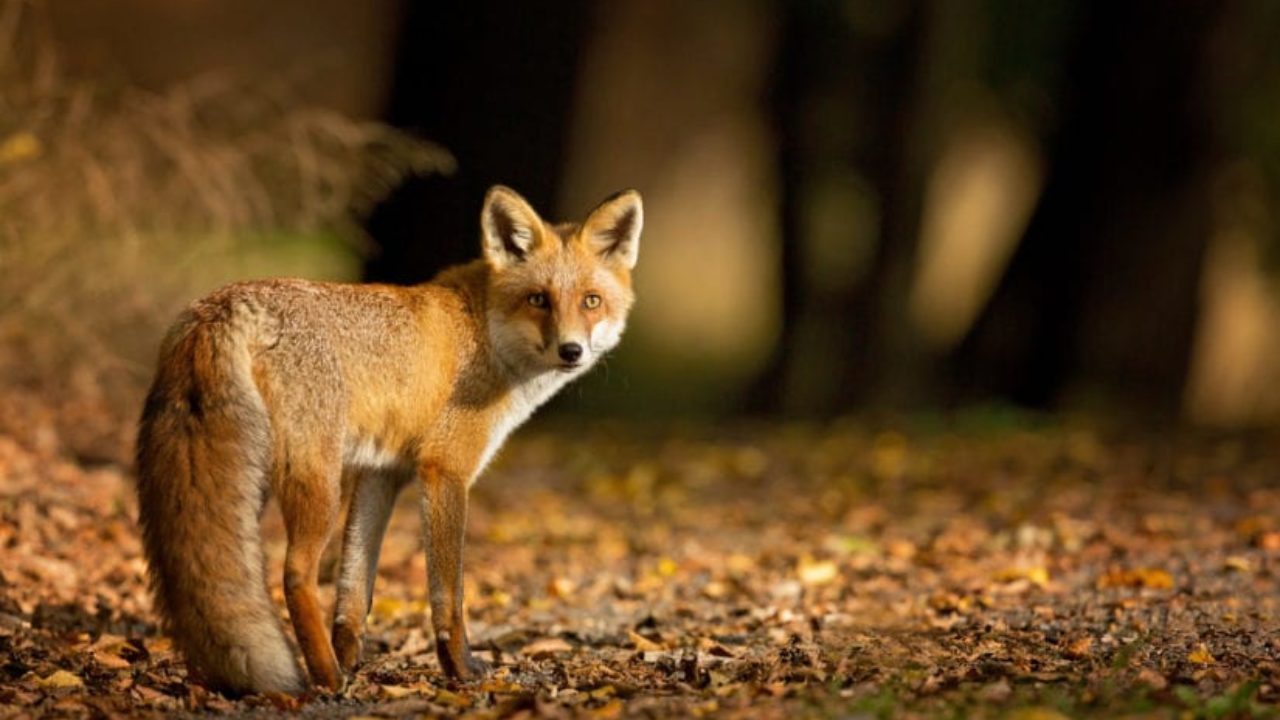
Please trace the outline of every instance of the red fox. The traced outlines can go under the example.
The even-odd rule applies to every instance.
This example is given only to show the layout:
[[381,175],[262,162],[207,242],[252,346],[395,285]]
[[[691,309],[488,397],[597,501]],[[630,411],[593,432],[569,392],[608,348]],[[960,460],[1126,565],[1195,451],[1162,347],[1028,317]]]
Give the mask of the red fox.
[[[622,191],[599,204],[581,224],[546,224],[518,193],[498,185],[487,193],[481,214],[482,259],[445,270],[430,282],[411,287],[270,280],[232,284],[190,305],[163,340],[156,375],[142,412],[137,449],[139,513],[155,602],[194,679],[229,694],[264,692],[301,693],[308,687],[267,592],[258,519],[269,495],[277,497],[287,530],[284,589],[288,612],[312,684],[337,692],[360,659],[380,546],[396,495],[416,477],[421,488],[432,622],[441,669],[454,678],[472,678],[486,669],[469,652],[463,607],[462,555],[469,488],[511,432],[552,395],[618,344],[634,299],[631,283],[643,221],[641,197],[634,191]],[[331,637],[326,631],[317,588],[320,558],[348,501]]]

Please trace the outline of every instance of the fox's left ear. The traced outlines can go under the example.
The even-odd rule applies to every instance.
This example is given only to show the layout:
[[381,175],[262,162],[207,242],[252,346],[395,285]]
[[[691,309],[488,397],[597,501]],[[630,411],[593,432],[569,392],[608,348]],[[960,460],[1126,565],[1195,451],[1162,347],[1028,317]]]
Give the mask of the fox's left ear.
[[582,225],[581,235],[585,242],[605,259],[620,263],[629,270],[634,268],[638,257],[639,241],[643,224],[643,208],[640,194],[634,190],[624,190],[605,200],[591,212]]

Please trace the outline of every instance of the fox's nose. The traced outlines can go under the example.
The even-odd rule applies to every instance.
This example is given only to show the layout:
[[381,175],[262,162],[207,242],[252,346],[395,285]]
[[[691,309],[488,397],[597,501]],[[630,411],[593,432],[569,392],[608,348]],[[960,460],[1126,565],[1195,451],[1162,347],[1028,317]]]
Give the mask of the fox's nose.
[[580,359],[583,353],[583,349],[580,343],[562,343],[558,349],[559,356],[565,363],[575,363]]

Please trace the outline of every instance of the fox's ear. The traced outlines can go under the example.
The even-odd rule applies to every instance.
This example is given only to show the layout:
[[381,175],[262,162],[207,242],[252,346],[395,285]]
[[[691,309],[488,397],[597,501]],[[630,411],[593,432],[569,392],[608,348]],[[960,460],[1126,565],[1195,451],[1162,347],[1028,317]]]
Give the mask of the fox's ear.
[[599,253],[602,258],[620,263],[629,270],[634,268],[638,257],[639,241],[643,223],[643,208],[640,194],[634,190],[624,190],[605,200],[591,212],[583,224],[581,234],[585,242]]
[[487,193],[481,215],[482,242],[484,257],[496,268],[502,268],[523,261],[537,242],[542,222],[538,215],[528,203],[515,191],[502,185],[494,185]]

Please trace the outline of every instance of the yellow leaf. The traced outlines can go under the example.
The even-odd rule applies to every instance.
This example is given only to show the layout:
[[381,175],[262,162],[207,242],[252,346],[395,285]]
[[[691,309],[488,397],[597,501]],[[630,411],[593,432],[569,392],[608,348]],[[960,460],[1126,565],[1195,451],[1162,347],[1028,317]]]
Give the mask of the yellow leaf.
[[524,689],[521,685],[514,683],[504,678],[491,678],[484,681],[479,685],[478,690],[485,693],[492,693],[509,694],[522,692]]
[[459,708],[464,708],[469,707],[472,703],[472,698],[468,696],[443,689],[437,691],[432,700],[433,702],[450,707]]
[[657,567],[658,574],[664,577],[670,577],[674,575],[678,569],[678,565],[672,558],[664,557],[659,560]]
[[1040,566],[1034,567],[1019,567],[1009,568],[997,573],[996,579],[1001,582],[1010,582],[1024,579],[1029,581],[1036,586],[1043,587],[1047,585],[1049,581],[1049,573],[1046,567]]
[[521,654],[527,656],[552,655],[571,652],[574,648],[568,642],[561,638],[553,637],[548,637],[535,640],[524,646],[521,650]]
[[1167,571],[1156,568],[1140,568],[1129,570],[1123,570],[1116,568],[1111,568],[1097,582],[1098,588],[1126,587],[1160,589],[1170,589],[1175,584],[1172,575]]
[[798,573],[800,581],[807,585],[822,585],[829,584],[839,576],[839,569],[835,562],[829,560],[825,561],[815,561],[809,558],[802,558],[799,564]]
[[628,631],[629,638],[638,651],[655,651],[662,650],[663,646],[633,631]]
[[613,685],[607,684],[593,690],[588,694],[595,699],[604,700],[613,697],[617,693],[616,689]]
[[21,131],[8,136],[0,145],[0,165],[15,163],[39,157],[43,151],[43,147],[38,137],[28,131]]
[[548,584],[548,593],[553,596],[558,598],[565,599],[569,597],[574,593],[576,586],[572,580],[562,577],[558,577],[551,580]]
[[1015,710],[1008,715],[1009,720],[1068,720],[1067,716],[1056,710],[1048,707],[1029,707]]
[[36,685],[42,689],[57,689],[83,687],[84,682],[78,675],[65,670],[58,670],[45,677],[40,678],[36,681]]
[[621,700],[615,698],[611,700],[604,705],[590,711],[591,717],[605,719],[616,718],[623,712],[624,706]]
[[1216,663],[1216,659],[1212,655],[1204,643],[1200,643],[1192,652],[1188,654],[1187,659],[1191,663],[1199,665],[1211,665]]
[[416,690],[410,687],[401,685],[380,685],[379,688],[383,696],[389,699],[400,699],[415,694]]
[[729,556],[726,563],[730,573],[734,575],[742,575],[754,571],[756,564],[752,558],[746,555],[739,553],[734,553]]
[[1246,573],[1251,572],[1251,565],[1247,557],[1240,556],[1230,556],[1225,559],[1224,564],[1225,569]]
[[402,614],[405,610],[406,603],[402,600],[392,597],[381,597],[374,601],[372,609],[373,614],[380,619],[385,620],[391,620]]
[[729,586],[720,581],[712,580],[707,583],[702,589],[702,594],[709,599],[716,600],[723,598],[728,595],[730,590]]
[[719,708],[719,704],[716,700],[712,699],[693,706],[692,712],[695,717],[703,717],[718,712]]

